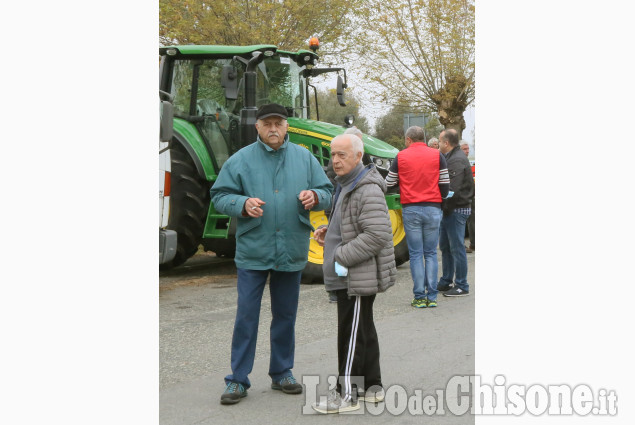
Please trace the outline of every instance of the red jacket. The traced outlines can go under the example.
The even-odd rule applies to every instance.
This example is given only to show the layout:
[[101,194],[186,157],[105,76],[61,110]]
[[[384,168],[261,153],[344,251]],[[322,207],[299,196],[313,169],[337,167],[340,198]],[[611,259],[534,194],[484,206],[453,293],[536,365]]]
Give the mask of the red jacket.
[[400,193],[400,203],[407,204],[423,202],[430,202],[441,203],[442,199],[439,187],[440,165],[440,151],[427,146],[423,143],[417,141],[398,153],[397,159]]

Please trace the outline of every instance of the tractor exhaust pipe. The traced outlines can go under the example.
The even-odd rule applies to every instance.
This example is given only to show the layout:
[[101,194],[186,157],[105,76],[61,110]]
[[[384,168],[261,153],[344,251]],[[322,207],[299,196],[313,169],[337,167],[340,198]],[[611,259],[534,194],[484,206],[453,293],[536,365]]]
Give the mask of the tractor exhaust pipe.
[[252,52],[253,56],[249,61],[244,76],[244,105],[240,113],[239,142],[241,148],[254,142],[257,136],[257,131],[255,127],[257,110],[256,103],[256,67],[265,58],[262,52]]

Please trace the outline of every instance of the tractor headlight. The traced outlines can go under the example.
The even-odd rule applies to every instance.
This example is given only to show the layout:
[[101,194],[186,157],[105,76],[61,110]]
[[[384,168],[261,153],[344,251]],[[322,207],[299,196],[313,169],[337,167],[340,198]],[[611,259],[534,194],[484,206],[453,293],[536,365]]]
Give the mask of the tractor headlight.
[[370,156],[371,160],[376,166],[377,167],[382,169],[389,170],[390,167],[393,159],[387,158],[372,156]]

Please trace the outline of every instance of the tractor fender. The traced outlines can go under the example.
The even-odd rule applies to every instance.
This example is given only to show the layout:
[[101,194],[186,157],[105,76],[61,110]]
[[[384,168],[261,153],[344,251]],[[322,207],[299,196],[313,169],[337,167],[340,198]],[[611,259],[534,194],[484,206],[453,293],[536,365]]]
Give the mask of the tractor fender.
[[184,120],[175,118],[174,121],[174,134],[173,141],[181,144],[192,159],[196,167],[199,177],[208,181],[213,181],[217,177],[212,160],[206,148],[205,143],[194,125]]

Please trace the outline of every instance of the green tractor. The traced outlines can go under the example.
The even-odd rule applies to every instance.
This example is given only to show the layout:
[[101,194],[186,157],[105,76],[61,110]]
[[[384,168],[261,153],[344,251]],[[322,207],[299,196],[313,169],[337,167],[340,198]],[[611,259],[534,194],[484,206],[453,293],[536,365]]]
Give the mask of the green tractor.
[[[276,103],[286,106],[288,112],[289,140],[309,150],[326,169],[330,156],[330,140],[345,131],[345,127],[319,121],[318,99],[315,95],[315,105],[318,121],[310,120],[309,88],[317,89],[309,83],[311,78],[329,72],[337,73],[337,91],[340,104],[345,105],[344,90],[347,86],[345,69],[339,68],[316,68],[317,55],[315,51],[303,50],[296,52],[283,51],[272,45],[231,46],[197,45],[160,47],[160,90],[170,95],[173,100],[174,117],[172,139],[160,152],[163,165],[160,198],[161,232],[175,232],[177,236],[176,251],[173,256],[160,254],[160,258],[171,258],[160,265],[163,270],[180,265],[197,252],[199,245],[221,257],[234,257],[236,223],[229,217],[218,213],[210,201],[209,191],[225,161],[242,147],[256,140],[255,117],[257,109],[261,104]],[[398,193],[388,193],[386,197],[392,223],[396,262],[401,264],[409,259]],[[364,135],[365,162],[373,161],[380,172],[386,175],[391,162],[398,153],[397,149],[373,137]],[[303,273],[303,282],[322,282],[323,250],[316,242],[310,242],[307,265]],[[311,221],[315,228],[329,221],[324,211],[311,212]]]

